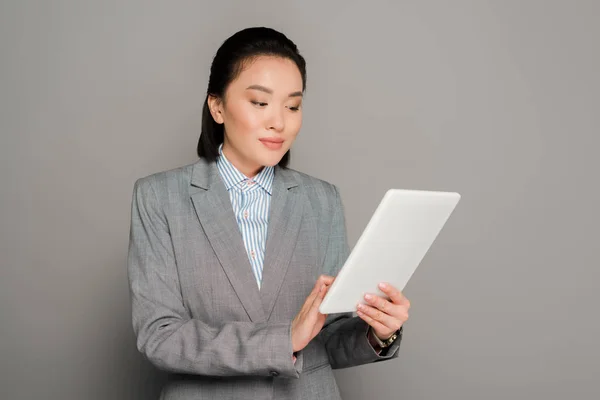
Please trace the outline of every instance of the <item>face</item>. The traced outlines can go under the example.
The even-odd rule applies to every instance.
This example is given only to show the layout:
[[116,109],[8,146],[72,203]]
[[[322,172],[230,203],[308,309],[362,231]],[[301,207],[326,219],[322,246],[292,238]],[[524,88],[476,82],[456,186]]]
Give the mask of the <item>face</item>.
[[224,125],[225,136],[222,153],[243,173],[249,177],[253,177],[265,166],[275,166],[290,148],[301,127],[302,119],[302,79],[300,71],[294,62],[286,58],[262,56],[246,64],[241,73],[228,86],[223,99],[210,96],[208,102],[211,113],[216,122]]

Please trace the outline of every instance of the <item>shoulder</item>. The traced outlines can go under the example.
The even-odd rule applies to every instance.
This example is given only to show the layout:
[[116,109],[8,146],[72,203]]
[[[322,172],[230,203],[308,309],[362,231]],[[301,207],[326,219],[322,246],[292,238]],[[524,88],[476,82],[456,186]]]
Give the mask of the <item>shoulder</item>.
[[171,196],[176,193],[181,193],[182,190],[187,190],[189,185],[194,167],[196,163],[150,174],[137,179],[134,184],[134,195],[155,196],[159,199]]
[[310,175],[298,171],[287,167],[285,170],[289,177],[293,179],[306,194],[308,198],[313,203],[313,206],[318,205],[328,207],[326,208],[337,207],[341,202],[340,195],[338,187],[334,184]]

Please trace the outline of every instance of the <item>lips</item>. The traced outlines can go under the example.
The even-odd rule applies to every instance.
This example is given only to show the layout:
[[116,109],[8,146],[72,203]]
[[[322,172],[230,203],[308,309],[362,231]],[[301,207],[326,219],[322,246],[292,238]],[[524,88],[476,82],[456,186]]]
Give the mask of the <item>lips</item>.
[[260,138],[262,139],[258,139],[269,149],[274,150],[278,150],[282,147],[284,140],[279,138]]
[[279,144],[284,142],[284,140],[283,139],[275,138],[261,138],[260,141],[264,143],[275,143]]

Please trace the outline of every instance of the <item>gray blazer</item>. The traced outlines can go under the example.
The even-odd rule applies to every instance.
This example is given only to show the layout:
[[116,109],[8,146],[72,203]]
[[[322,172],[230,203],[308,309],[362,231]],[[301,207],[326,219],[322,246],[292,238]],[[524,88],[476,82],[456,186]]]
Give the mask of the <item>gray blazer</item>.
[[332,370],[397,357],[399,339],[384,357],[377,355],[369,344],[366,335],[368,325],[350,313],[330,315],[324,328],[298,355],[296,363],[292,362],[291,324],[320,274],[336,275],[349,253],[341,199],[335,186],[293,170],[276,167],[261,290],[257,286],[227,192],[214,163],[202,159],[195,164],[138,179],[134,188],[128,266],[133,323],[138,349],[157,367],[171,373],[160,399],[340,399]]

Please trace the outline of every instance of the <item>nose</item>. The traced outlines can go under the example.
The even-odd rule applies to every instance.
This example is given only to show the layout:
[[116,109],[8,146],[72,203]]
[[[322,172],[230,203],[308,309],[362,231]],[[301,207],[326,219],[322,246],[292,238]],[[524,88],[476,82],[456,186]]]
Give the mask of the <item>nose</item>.
[[284,111],[281,109],[277,109],[274,107],[272,112],[268,121],[268,126],[269,130],[273,130],[277,132],[282,132],[285,126],[284,115]]

